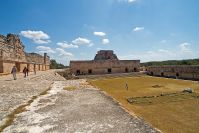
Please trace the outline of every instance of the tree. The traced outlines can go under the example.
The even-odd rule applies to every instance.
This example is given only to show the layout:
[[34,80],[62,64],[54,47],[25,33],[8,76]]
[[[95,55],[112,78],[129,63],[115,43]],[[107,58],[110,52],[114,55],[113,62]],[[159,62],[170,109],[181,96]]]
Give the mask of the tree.
[[53,59],[51,59],[50,62],[50,69],[62,69],[67,67],[63,65],[63,64],[55,62],[57,61]]

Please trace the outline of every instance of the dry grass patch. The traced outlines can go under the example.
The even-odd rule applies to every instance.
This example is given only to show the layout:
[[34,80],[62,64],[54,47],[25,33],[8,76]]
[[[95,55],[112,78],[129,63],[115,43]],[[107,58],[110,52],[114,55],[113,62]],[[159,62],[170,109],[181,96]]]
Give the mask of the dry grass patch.
[[[93,85],[108,93],[111,96],[119,101],[126,108],[131,111],[136,113],[139,116],[143,118],[154,126],[167,133],[198,133],[199,129],[199,98],[193,98],[196,93],[196,96],[199,92],[199,86],[198,82],[172,79],[163,78],[146,76],[140,77],[127,77],[107,79],[92,80],[88,81]],[[178,92],[182,92],[186,88],[192,88],[195,93],[191,94],[176,94],[168,96],[165,96],[161,98],[158,97],[154,99],[148,97],[154,96],[158,96],[162,94],[170,94]],[[132,104],[126,100],[133,97],[142,97],[137,99],[138,104]],[[127,91],[125,84],[128,83],[128,89]],[[145,96],[147,98],[141,98]]]
[[67,86],[69,87],[64,87],[63,89],[68,91],[72,91],[76,89],[76,87],[74,86]]

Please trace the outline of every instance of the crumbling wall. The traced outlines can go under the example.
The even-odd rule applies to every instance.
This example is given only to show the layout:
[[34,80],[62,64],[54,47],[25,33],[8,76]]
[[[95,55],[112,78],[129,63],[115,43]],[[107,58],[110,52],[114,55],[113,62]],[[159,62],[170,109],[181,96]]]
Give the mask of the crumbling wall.
[[[38,71],[39,70],[47,70],[45,69],[50,67],[46,67],[46,65],[50,66],[50,58],[45,52],[44,56],[34,53],[25,53],[24,50],[24,46],[22,42],[20,40],[19,36],[14,34],[9,34],[6,36],[0,35],[0,73],[10,73],[11,70],[14,65],[16,66],[19,72],[22,72],[24,67],[28,67],[30,71],[34,71],[34,67],[36,67]],[[33,66],[36,65],[38,66]]]

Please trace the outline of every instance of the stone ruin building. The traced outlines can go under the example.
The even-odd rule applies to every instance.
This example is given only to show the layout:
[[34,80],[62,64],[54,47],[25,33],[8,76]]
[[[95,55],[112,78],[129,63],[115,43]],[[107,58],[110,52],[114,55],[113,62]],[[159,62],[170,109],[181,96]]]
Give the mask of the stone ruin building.
[[118,73],[137,72],[139,71],[140,64],[140,60],[119,60],[112,50],[99,50],[95,56],[94,60],[73,61],[70,61],[70,67],[71,73],[73,73],[77,75],[92,74],[103,74]]
[[20,39],[18,35],[13,34],[9,34],[6,36],[0,35],[0,73],[6,74],[10,73],[13,66],[15,65],[17,68],[18,72],[22,72],[25,66],[26,67],[30,70],[28,71],[34,71],[34,68],[36,71],[43,70],[48,70],[50,67],[50,59],[45,52],[44,55],[45,56],[42,56],[36,53],[28,53],[24,52],[24,46]]
[[156,76],[176,78],[184,79],[199,80],[199,66],[189,65],[180,65],[178,66],[155,66],[147,67],[147,73],[152,76]]

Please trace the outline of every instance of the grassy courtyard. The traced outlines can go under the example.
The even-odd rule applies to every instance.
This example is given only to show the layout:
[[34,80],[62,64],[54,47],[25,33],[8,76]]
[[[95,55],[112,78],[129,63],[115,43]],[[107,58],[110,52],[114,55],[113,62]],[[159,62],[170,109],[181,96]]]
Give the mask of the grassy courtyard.
[[[198,133],[199,129],[199,83],[197,82],[172,79],[144,76],[134,77],[110,78],[106,78],[102,79],[90,80],[89,81],[92,85],[97,87],[106,92],[111,96],[119,101],[123,106],[130,111],[134,112],[138,116],[143,118],[154,126],[158,128],[162,131],[168,133]],[[192,88],[195,93],[181,93],[186,88]],[[129,84],[128,85],[128,91],[127,89],[125,83]],[[133,102],[128,102],[127,99],[131,99],[129,101],[135,101]]]

